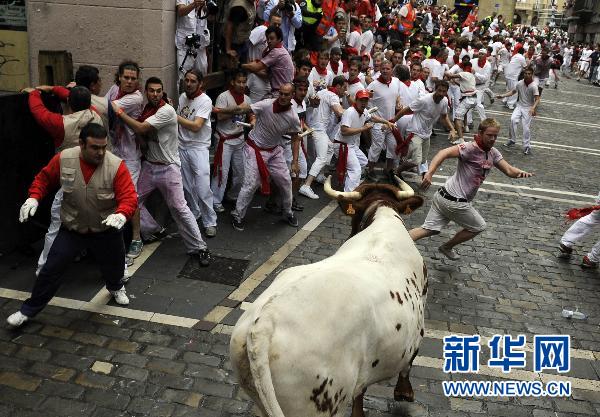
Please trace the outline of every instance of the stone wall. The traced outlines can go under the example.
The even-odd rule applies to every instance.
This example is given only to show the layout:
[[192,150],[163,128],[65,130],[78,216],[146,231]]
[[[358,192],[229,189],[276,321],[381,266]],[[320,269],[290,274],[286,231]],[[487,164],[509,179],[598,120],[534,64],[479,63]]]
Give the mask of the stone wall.
[[38,51],[43,50],[66,50],[72,54],[74,69],[83,64],[90,64],[99,68],[103,82],[103,94],[112,85],[115,72],[120,62],[125,59],[132,59],[138,62],[142,68],[142,80],[152,76],[159,76],[165,84],[165,88],[171,97],[175,97],[176,89],[176,59],[174,43],[175,21],[175,0],[53,0],[37,1],[28,1],[28,23],[31,81],[34,86],[39,82],[38,67]]

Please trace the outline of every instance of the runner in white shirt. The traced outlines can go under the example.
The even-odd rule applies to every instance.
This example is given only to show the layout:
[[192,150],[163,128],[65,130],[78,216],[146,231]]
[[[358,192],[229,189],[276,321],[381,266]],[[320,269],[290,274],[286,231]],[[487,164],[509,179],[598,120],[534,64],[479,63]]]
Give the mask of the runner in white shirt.
[[365,16],[361,23],[362,29],[361,39],[360,40],[361,44],[359,52],[361,56],[365,54],[369,54],[370,55],[375,42],[374,36],[372,30],[372,18],[369,16]]
[[[235,201],[240,190],[243,179],[244,163],[243,159],[244,133],[243,127],[237,124],[238,121],[254,124],[254,115],[229,115],[217,112],[217,123],[215,132],[218,142],[214,157],[213,170],[213,176],[211,182],[211,189],[213,193],[213,207],[217,213],[226,211],[222,204],[225,193],[230,171],[232,175],[231,180],[232,184],[227,197],[231,201]],[[232,107],[243,103],[252,104],[250,98],[244,94],[247,81],[247,74],[240,70],[233,77],[230,83],[230,89],[220,94],[216,99],[215,107],[220,108]]]
[[[515,90],[518,79],[521,72],[527,65],[526,61],[524,55],[523,57],[524,48],[520,48],[515,55],[511,58],[510,62],[506,67],[504,73],[507,87],[507,91],[511,91]],[[509,109],[513,110],[516,104],[517,98],[513,96],[508,99],[504,98],[502,101]]]
[[347,86],[347,82],[344,76],[336,76],[333,80],[332,85],[329,89],[320,91],[316,94],[319,100],[319,105],[312,113],[312,117],[310,121],[310,127],[314,130],[312,133],[312,139],[316,157],[310,168],[309,174],[305,182],[299,189],[299,193],[311,199],[319,199],[318,195],[311,188],[312,183],[328,162],[327,156],[330,139],[327,133],[331,131],[331,122],[342,116],[344,110],[341,104],[341,98],[346,95]]
[[454,121],[458,135],[458,139],[453,144],[464,143],[463,132],[463,120],[467,113],[469,111],[476,107],[478,101],[476,87],[476,79],[474,74],[472,74],[472,63],[468,61],[462,64],[462,67],[456,66],[459,71],[450,71],[446,74],[448,78],[458,83],[460,95],[455,104],[455,116]]
[[330,53],[330,58],[327,66],[327,70],[331,72],[333,77],[340,75],[345,75],[344,66],[341,60],[342,54],[340,47],[335,47],[330,50],[329,55]]
[[[492,72],[492,68],[487,59],[487,52],[485,48],[480,48],[478,52],[478,58],[471,61],[473,73],[475,77],[477,94],[476,93],[477,103],[475,107],[481,120],[487,119],[484,106],[484,93],[487,93],[491,101],[493,101],[493,94],[488,87]],[[467,123],[471,126],[473,122],[472,110],[467,113]]]
[[506,68],[510,62],[511,55],[510,57],[511,44],[509,40],[506,40],[503,46],[498,49],[497,54],[497,60],[498,64],[497,71],[493,78],[491,85],[494,86],[500,74],[504,74]]
[[440,61],[442,58],[447,59],[447,53],[442,54],[441,50],[437,47],[431,47],[431,57],[427,59],[423,60],[421,64],[423,68],[429,68],[430,71],[426,81],[425,85],[428,90],[433,91],[435,81],[443,79],[444,69]]
[[518,82],[515,89],[498,96],[499,98],[517,94],[518,98],[517,104],[511,116],[511,123],[509,133],[509,140],[504,146],[509,147],[515,145],[516,141],[516,133],[519,122],[522,122],[523,128],[523,153],[528,156],[531,152],[531,146],[530,142],[531,138],[531,124],[533,119],[536,115],[536,110],[540,100],[540,94],[537,83],[534,79],[533,74],[533,69],[529,67],[524,70],[524,78]]
[[210,118],[212,110],[212,100],[202,90],[202,74],[196,70],[189,70],[184,77],[184,93],[179,97],[178,118],[179,156],[180,156],[184,193],[188,205],[197,220],[202,222],[206,236],[211,237],[216,236],[217,215],[213,207],[213,196],[210,186],[210,173],[209,150],[212,132]]
[[257,26],[250,32],[249,39],[249,44],[248,57],[249,61],[260,60],[264,51],[267,47],[267,41],[265,32],[268,26],[281,27],[281,16],[276,12],[271,14],[268,24],[265,24]]
[[348,99],[349,105],[352,105],[357,92],[365,88],[359,76],[360,72],[360,63],[356,60],[352,60],[349,62],[348,75]]
[[566,76],[570,71],[572,61],[573,53],[573,49],[571,45],[567,45],[564,47],[563,54],[563,62],[561,66],[561,70],[562,74]]
[[586,75],[590,68],[590,61],[591,61],[590,57],[593,52],[593,48],[584,48],[581,54],[581,56],[579,62],[579,72],[578,76],[577,81],[580,81],[582,77],[586,77]]
[[[384,61],[381,66],[381,74],[379,78],[375,80],[367,86],[367,90],[372,91],[372,96],[370,102],[370,107],[378,107],[376,115],[386,120],[392,120],[394,116],[400,100],[400,81],[396,78],[392,76],[392,63],[389,61]],[[385,129],[381,126],[377,124],[371,131],[372,136],[371,145],[368,152],[368,166],[369,174],[373,177],[373,169],[379,158],[381,151],[385,149],[394,149],[396,142],[395,138],[391,130]],[[389,170],[393,168],[393,160],[388,158],[386,162],[386,169]],[[386,151],[386,157],[388,156]]]
[[449,85],[446,80],[437,81],[434,92],[421,97],[406,107],[403,107],[395,116],[394,121],[398,120],[399,118],[412,112],[413,116],[407,128],[408,135],[413,135],[409,147],[409,161],[418,164],[418,172],[422,175],[428,171],[428,164],[427,160],[430,146],[430,138],[434,125],[441,116],[444,123],[450,130],[449,138],[456,139],[456,132],[447,114],[448,110],[448,101],[447,96]]

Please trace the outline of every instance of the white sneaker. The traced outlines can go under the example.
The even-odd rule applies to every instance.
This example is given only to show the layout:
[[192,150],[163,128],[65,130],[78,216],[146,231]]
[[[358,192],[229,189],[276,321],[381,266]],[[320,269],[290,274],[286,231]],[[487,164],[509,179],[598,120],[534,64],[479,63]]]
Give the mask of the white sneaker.
[[10,315],[7,319],[7,323],[12,327],[19,327],[29,320],[29,317],[23,314],[19,311],[18,311]]
[[116,303],[120,305],[128,305],[129,303],[129,299],[126,294],[125,288],[123,287],[119,290],[113,291],[109,291],[113,296],[115,300]]
[[460,144],[465,143],[464,139],[463,138],[459,138],[451,142],[453,144],[451,145],[456,145]]
[[326,177],[322,174],[318,174],[318,176],[314,179],[319,183],[324,184],[326,180]]
[[299,190],[299,193],[309,198],[314,199],[318,199],[319,197],[310,187],[305,184],[301,186]]

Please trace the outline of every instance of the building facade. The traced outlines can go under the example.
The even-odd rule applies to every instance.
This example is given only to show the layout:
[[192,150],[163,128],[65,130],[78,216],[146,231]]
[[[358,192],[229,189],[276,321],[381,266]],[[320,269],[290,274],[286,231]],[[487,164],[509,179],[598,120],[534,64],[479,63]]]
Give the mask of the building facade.
[[595,44],[600,43],[600,1],[596,0],[568,0],[566,6],[565,15],[567,16],[569,37],[572,41],[581,42],[587,42]]

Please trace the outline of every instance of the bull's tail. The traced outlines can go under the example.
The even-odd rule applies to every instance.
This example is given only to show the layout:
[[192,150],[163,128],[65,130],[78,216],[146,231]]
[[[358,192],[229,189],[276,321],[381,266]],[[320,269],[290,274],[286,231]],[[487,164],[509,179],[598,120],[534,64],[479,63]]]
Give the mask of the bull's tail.
[[263,407],[268,417],[285,417],[277,400],[274,387],[270,368],[269,355],[271,340],[274,328],[273,323],[265,312],[265,305],[248,332],[247,343],[247,350],[249,358],[251,372],[256,390],[258,394]]

